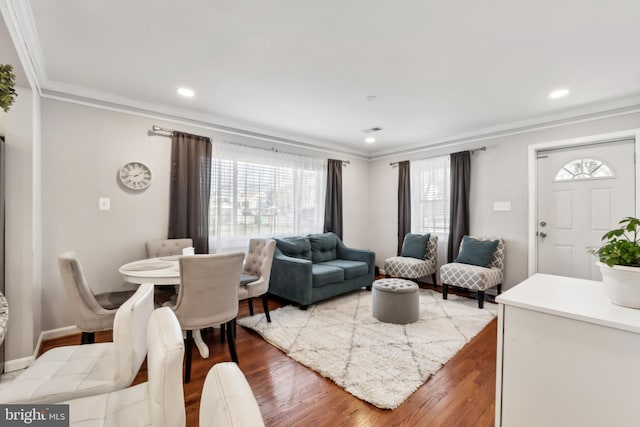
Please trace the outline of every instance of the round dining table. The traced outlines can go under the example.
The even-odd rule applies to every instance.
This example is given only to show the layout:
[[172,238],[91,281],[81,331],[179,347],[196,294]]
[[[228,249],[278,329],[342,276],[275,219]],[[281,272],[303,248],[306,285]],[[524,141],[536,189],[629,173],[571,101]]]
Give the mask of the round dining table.
[[[125,281],[136,284],[151,283],[155,286],[166,285],[180,286],[180,274],[179,259],[182,255],[167,256],[145,259],[128,263],[119,268],[119,272]],[[193,330],[193,339],[203,359],[209,357],[209,350],[207,344],[203,341],[200,330]],[[239,285],[249,283],[258,279],[258,277],[244,274],[242,274]]]
[[[137,284],[148,283],[152,283],[156,286],[163,285],[169,285],[180,286],[179,254],[173,256],[169,256],[145,259],[128,263],[119,268],[119,272],[125,281]],[[209,358],[209,350],[207,344],[203,341],[200,330],[193,330],[193,338],[202,358]]]

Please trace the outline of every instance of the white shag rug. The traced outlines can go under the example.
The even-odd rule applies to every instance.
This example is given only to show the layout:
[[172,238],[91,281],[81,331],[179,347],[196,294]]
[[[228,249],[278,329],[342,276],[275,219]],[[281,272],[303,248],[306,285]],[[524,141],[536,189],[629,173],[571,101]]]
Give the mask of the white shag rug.
[[263,313],[237,320],[238,324],[256,331],[268,342],[280,349],[291,358],[330,379],[356,397],[384,409],[395,409],[414,392],[490,322],[497,315],[497,305],[485,302],[484,309],[478,309],[476,300],[450,295],[448,300],[443,300],[441,294],[434,291],[420,289],[420,318],[417,322],[406,325],[383,323],[372,317],[372,292],[363,290],[313,305],[305,311],[291,305],[280,308],[271,312],[272,323],[268,323]]

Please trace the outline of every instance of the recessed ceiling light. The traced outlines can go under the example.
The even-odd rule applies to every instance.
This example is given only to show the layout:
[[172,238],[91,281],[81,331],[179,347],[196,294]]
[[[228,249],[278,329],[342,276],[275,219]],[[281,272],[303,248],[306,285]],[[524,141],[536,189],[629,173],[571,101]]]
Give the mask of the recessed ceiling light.
[[553,91],[549,95],[549,97],[554,99],[559,98],[561,98],[567,95],[568,95],[569,91],[568,89],[561,89]]
[[365,137],[365,142],[368,143],[373,143],[375,142],[375,138],[371,137],[367,137],[366,139]]
[[182,88],[178,88],[177,92],[182,96],[187,97],[193,97],[195,94],[193,90],[187,88],[181,87]]

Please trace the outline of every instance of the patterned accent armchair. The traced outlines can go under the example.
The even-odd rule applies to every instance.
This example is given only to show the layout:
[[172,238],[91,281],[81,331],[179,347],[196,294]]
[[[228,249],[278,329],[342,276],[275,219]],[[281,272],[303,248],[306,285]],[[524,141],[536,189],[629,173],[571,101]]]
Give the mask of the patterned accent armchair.
[[433,285],[437,285],[437,278],[436,274],[437,268],[437,244],[438,240],[437,236],[431,234],[428,242],[424,260],[417,259],[417,258],[398,256],[389,258],[384,261],[384,272],[389,278],[390,276],[411,279],[418,279],[427,276],[431,273]]
[[[440,274],[443,285],[443,299],[447,299],[448,291],[448,286],[452,286],[464,288],[477,291],[478,307],[483,309],[484,296],[485,290],[493,287],[497,287],[497,293],[500,294],[502,284],[504,268],[504,256],[505,248],[503,239],[499,238],[486,238],[474,237],[475,239],[483,241],[498,240],[498,244],[492,258],[489,268],[468,264],[454,262],[443,265],[440,269]],[[460,246],[460,252],[462,249],[462,242]]]

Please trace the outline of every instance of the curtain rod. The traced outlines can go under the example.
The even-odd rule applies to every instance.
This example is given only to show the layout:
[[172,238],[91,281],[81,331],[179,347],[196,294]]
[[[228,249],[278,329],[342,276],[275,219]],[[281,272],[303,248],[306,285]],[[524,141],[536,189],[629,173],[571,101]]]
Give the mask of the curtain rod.
[[[284,152],[275,148],[271,148],[257,147],[239,143],[235,142],[226,142],[231,144],[254,148],[266,150],[270,151],[279,152],[290,154],[297,154],[295,153]],[[152,132],[166,132],[172,134],[176,131],[175,130],[166,128],[163,128],[153,124],[152,128]],[[350,164],[350,160],[342,160],[342,164],[345,165]]]
[[[482,151],[486,151],[486,146],[482,146],[484,147],[476,148],[478,149],[469,150],[471,154],[475,154],[477,152]],[[417,159],[413,159],[416,160],[422,160],[434,158],[438,157],[442,157],[442,155],[439,155],[435,156],[424,157]],[[394,167],[398,165],[401,162],[390,162],[389,165]]]
[[152,127],[152,132],[166,132],[172,134],[176,131],[172,129],[163,128],[155,125],[154,125]]

